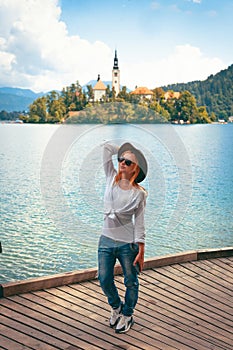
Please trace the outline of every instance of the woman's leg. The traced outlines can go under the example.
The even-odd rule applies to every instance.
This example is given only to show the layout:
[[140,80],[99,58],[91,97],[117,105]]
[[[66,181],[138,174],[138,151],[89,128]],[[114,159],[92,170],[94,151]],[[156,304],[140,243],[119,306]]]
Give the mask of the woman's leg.
[[116,262],[115,250],[113,246],[111,246],[109,239],[103,236],[100,237],[98,252],[98,276],[100,283],[102,289],[105,295],[107,296],[109,305],[114,309],[118,308],[122,304],[116,287],[114,281],[114,266]]
[[125,303],[123,307],[122,313],[126,316],[130,316],[133,314],[138,298],[139,283],[138,280],[138,273],[136,268],[133,264],[135,258],[138,253],[138,244],[126,244],[119,248],[118,258],[122,267],[124,276],[124,283],[126,287],[125,299]]

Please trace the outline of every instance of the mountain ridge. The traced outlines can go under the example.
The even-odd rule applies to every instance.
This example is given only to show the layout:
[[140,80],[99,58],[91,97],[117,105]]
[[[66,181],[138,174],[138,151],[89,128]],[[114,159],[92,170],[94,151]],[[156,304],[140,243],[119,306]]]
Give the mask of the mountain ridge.
[[226,118],[233,115],[233,64],[227,68],[220,71],[214,75],[212,74],[204,80],[198,80],[186,83],[180,83],[167,85],[161,87],[165,91],[172,90],[181,92],[187,90],[195,97],[198,105],[201,106],[206,106],[209,113],[214,113],[220,118]]
[[10,87],[0,87],[0,111],[4,110],[5,111],[9,112],[16,111],[21,111],[19,112],[27,111],[29,106],[35,99],[44,95],[46,93],[40,92],[41,93],[36,93],[29,89],[16,88]]

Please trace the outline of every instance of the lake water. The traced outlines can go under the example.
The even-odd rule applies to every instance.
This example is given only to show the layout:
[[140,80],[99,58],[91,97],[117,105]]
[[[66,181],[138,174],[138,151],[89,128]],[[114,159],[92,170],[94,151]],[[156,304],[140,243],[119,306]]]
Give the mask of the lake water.
[[105,181],[101,161],[101,144],[107,140],[118,144],[129,141],[142,149],[148,159],[149,173],[143,185],[148,191],[146,218],[147,237],[146,244],[146,258],[190,250],[233,246],[233,124],[221,125],[193,125],[187,126],[153,125],[33,125],[0,124],[0,240],[2,244],[3,252],[0,256],[0,283],[24,279],[97,266],[97,240],[101,232],[103,196]]

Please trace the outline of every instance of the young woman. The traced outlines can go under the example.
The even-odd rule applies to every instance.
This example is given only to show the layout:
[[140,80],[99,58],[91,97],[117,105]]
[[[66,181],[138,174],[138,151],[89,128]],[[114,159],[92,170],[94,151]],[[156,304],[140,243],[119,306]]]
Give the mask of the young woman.
[[[120,148],[105,142],[104,147],[103,156],[104,168],[106,176],[106,188],[104,200],[104,223],[102,233],[99,242],[98,254],[99,268],[99,279],[101,287],[108,299],[108,302],[111,307],[110,327],[116,327],[116,333],[124,333],[128,331],[134,323],[133,314],[138,298],[138,273],[142,270],[144,262],[144,247],[145,239],[144,212],[147,193],[139,184],[146,177],[147,171],[147,162],[142,152],[129,143],[124,143]],[[121,300],[114,282],[114,266],[118,258],[124,274],[124,282],[126,289],[124,303]],[[114,168],[112,157],[114,154],[118,154],[118,171]]]

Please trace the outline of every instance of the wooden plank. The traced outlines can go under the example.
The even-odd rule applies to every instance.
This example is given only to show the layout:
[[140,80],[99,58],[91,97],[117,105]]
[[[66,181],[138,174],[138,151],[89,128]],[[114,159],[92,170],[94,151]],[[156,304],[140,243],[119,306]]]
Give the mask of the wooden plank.
[[218,260],[222,261],[221,260],[226,264],[232,267],[233,267],[233,257],[228,257],[226,258],[222,258]]
[[[214,339],[214,344],[217,343],[219,347],[226,349],[230,349],[232,348],[231,344],[233,339],[229,339],[228,344],[224,341],[226,338],[226,333],[221,334],[221,329],[219,334],[215,331],[219,329],[213,325],[206,323],[207,327],[206,328],[206,333],[201,334],[204,337],[209,337],[211,342],[212,344]],[[202,331],[203,329],[203,325],[202,321],[200,326],[199,327],[200,322],[196,323],[197,322],[193,322],[193,326],[194,325],[200,329],[196,328],[196,330]],[[186,319],[183,321],[186,325],[188,321],[189,323],[189,314]],[[167,305],[165,305],[165,308],[161,311],[164,312],[165,310],[165,313],[169,314],[167,311]],[[174,319],[174,313],[176,318],[177,316],[178,315],[173,312],[171,312],[171,318],[173,317]],[[159,285],[161,289],[161,283],[156,283],[158,284],[154,285],[155,287]],[[153,283],[146,283],[146,285],[153,286]],[[145,274],[144,272],[141,276],[141,278],[144,278]],[[155,312],[159,312],[161,304],[159,307]],[[211,327],[213,330],[212,335],[210,332]],[[183,314],[180,318],[181,322],[183,318]],[[143,291],[143,298],[145,294]],[[150,293],[149,291],[148,295],[152,295]],[[141,297],[139,300],[139,305],[140,303]],[[232,336],[228,334],[228,337]],[[91,284],[96,283],[95,281]],[[200,320],[197,317],[198,321]],[[200,334],[197,335],[200,336]],[[169,282],[168,285],[169,287]],[[137,308],[138,310],[138,305]],[[181,324],[182,326],[182,321]],[[216,338],[217,335],[217,340]]]
[[[150,324],[146,323],[147,327],[149,326],[150,332],[146,331],[146,328],[143,327],[136,322],[136,324],[132,327],[134,328],[130,331],[130,335],[132,338],[132,333],[134,329],[135,329],[137,333],[136,335],[138,336],[138,333],[141,340],[144,340],[145,344],[146,345],[144,345],[146,349],[149,348],[149,344],[153,344],[153,349],[156,349],[159,344],[161,344],[161,340],[158,342],[157,336],[155,339],[151,332]],[[82,301],[83,296],[80,293],[80,286],[77,286],[77,290],[78,294],[76,293],[75,292],[76,297],[79,297]],[[172,348],[162,342],[162,346],[161,349],[174,349],[174,347],[172,347]],[[103,303],[103,309],[106,305],[106,297],[105,297],[102,295],[105,301],[105,303]],[[95,290],[95,292],[97,291],[99,297],[99,295],[98,290],[99,292],[100,288],[99,286],[98,289]],[[143,335],[146,333],[146,335],[150,337],[149,339]],[[72,288],[75,288],[75,286],[72,286]],[[109,310],[108,312],[108,317],[109,315]],[[143,333],[142,335],[141,331],[143,331]],[[135,339],[133,341],[135,344]]]
[[5,336],[0,334],[0,349],[13,350],[24,350],[33,349],[30,347],[26,346],[6,337]]
[[[190,303],[188,304],[192,306],[197,305],[197,307],[207,311],[209,312],[216,313],[216,312],[221,316],[225,318],[226,316],[226,310],[222,310],[222,304],[213,300],[213,299],[208,297],[197,291],[192,289],[192,282],[190,279],[190,284],[186,285],[185,283],[183,286],[176,282],[177,281],[171,281],[168,277],[167,280],[163,277],[162,276],[164,283],[166,282],[170,284],[165,287],[166,288],[159,286],[157,287],[162,293],[165,289],[165,292],[170,294],[171,298],[173,298],[173,295],[177,296],[181,298],[182,298],[184,303]],[[231,314],[233,311],[232,306],[230,305],[228,310],[228,314]]]
[[[225,312],[232,313],[232,309],[231,305],[224,296],[224,295],[221,291],[217,291],[216,288],[206,288],[206,284],[202,282],[201,283],[199,278],[194,281],[188,276],[189,277],[183,275],[181,276],[176,275],[176,281],[178,281],[181,285],[185,285],[188,286],[197,292],[201,290],[201,293],[199,298],[201,301],[202,295],[202,294],[212,299],[212,304],[216,302],[221,303],[223,308]],[[231,321],[225,318],[225,316],[221,316],[220,314],[217,315],[209,310],[208,311],[211,315],[211,317],[215,318],[217,317],[222,320],[223,324],[227,325],[227,324],[233,327],[233,320]],[[171,279],[175,276],[171,274],[173,273],[165,267],[162,272],[163,275]],[[182,268],[182,266],[174,266],[174,271],[177,269]],[[197,305],[196,309],[201,311],[203,309]]]
[[[144,270],[140,277],[140,293],[138,302],[135,312],[135,324],[127,334],[117,334],[108,326],[110,308],[97,280],[86,281],[41,291],[0,299],[0,314],[3,318],[3,322],[0,321],[0,350],[1,348],[1,339],[6,345],[6,339],[26,349],[47,350],[59,348],[63,350],[92,349],[163,350],[232,350],[233,336],[233,307],[231,302],[233,287],[232,281],[233,257],[204,260],[189,260],[188,255],[179,257],[181,260],[180,264],[175,263],[167,266],[158,267],[152,270]],[[125,289],[122,276],[120,275],[115,277],[120,296],[124,299]],[[167,257],[161,261],[154,261],[155,264],[165,264]],[[120,272],[117,266],[116,272]],[[38,342],[37,348],[34,343]],[[187,258],[186,262],[181,261]]]
[[[61,290],[65,287],[61,287],[58,289],[53,289],[48,291],[56,297],[60,297],[58,298],[63,299],[63,303],[66,303],[68,301],[71,306],[71,308],[74,304],[77,308],[77,305],[82,305],[82,301],[85,300],[87,301],[84,306],[86,310],[90,311],[95,314],[95,318],[97,314],[99,318],[100,315],[107,317],[105,319],[108,323],[109,314],[110,313],[105,310],[104,310],[101,303],[96,304],[96,303],[92,301],[90,297],[89,298],[81,292],[76,290],[75,295],[69,292],[69,294],[65,293],[65,290]],[[130,332],[130,337],[134,339],[133,343],[137,348],[144,349],[153,349],[147,341],[143,334],[139,334],[139,332],[135,331],[134,327],[133,327]],[[124,335],[124,340],[125,338],[128,335]],[[115,338],[117,335],[114,332]],[[123,335],[119,335],[117,336],[122,336]]]
[[[49,344],[45,341],[41,341],[35,338],[34,339],[34,334],[33,330],[30,331],[26,330],[18,324],[17,320],[15,320],[14,324],[11,324],[10,320],[2,316],[1,318],[0,329],[0,334],[3,334],[13,341],[17,342],[22,345],[24,345],[32,349],[41,350],[47,350],[62,349],[61,347],[53,346]],[[14,349],[9,349],[11,350],[15,349],[13,348]]]
[[[179,331],[174,326],[174,313],[171,314],[170,320],[172,320],[170,327],[164,322],[162,324],[163,329],[158,326],[162,323],[158,321],[158,311],[160,312],[160,306],[158,310],[154,310],[153,311],[154,305],[153,301],[152,303],[150,297],[149,302],[145,299],[143,305],[144,305],[146,301],[146,306],[140,314],[140,318],[138,322],[142,325],[148,324],[146,326],[155,324],[156,330],[153,334],[156,338],[156,339],[160,339],[161,333],[166,335],[166,339],[165,341],[169,342],[169,338],[167,334],[173,339],[177,337],[176,341],[180,339],[181,345],[180,349],[185,347],[185,344],[183,344],[186,340],[186,344],[191,347],[189,348],[195,348],[192,342],[192,347],[191,346],[190,339],[183,339],[184,337],[183,329],[185,325],[177,321],[177,325],[180,324],[182,325],[179,328],[183,336],[176,336],[179,335]],[[200,350],[201,349],[208,349],[208,347],[213,348],[208,344],[212,344],[212,337],[209,338],[210,342],[209,343],[204,340],[203,348],[201,346],[202,341],[197,336],[196,343],[196,349]],[[140,302],[141,298],[139,298],[139,302],[136,309],[135,316],[141,309]],[[224,346],[218,349],[231,349],[231,345],[229,346],[224,343]],[[188,334],[190,333],[189,337],[193,337],[192,331],[187,333]],[[152,314],[154,320],[150,318]],[[118,288],[122,287],[119,283]],[[221,341],[216,342],[220,345]],[[145,294],[143,290],[143,299]],[[152,306],[152,309],[149,307]],[[157,330],[159,333],[156,333]],[[183,317],[181,320],[183,321]],[[187,334],[186,337],[187,338]]]
[[[162,342],[162,347],[160,348],[159,346],[159,349],[171,349],[173,350],[174,348],[167,345],[160,340],[158,343],[158,337],[155,337],[154,334],[151,334],[151,323],[138,324],[137,319],[136,320],[136,324],[132,327],[134,328],[130,331],[130,335],[132,338],[132,331],[135,330],[139,335],[140,339],[144,341],[145,342],[144,347],[149,350],[151,342],[153,343],[153,349],[157,349],[157,346],[161,345]],[[97,287],[95,283],[91,285],[96,289],[92,290],[89,287],[89,283],[88,286],[89,295],[94,295],[94,296],[98,295],[98,301],[100,296],[101,300],[102,308],[102,310],[108,308],[107,313],[109,318],[109,311],[110,309],[106,302],[106,298],[103,294],[99,294],[100,288],[98,285]],[[76,286],[72,285],[72,289],[77,289],[72,294],[81,300],[83,299],[87,292],[87,288],[83,287],[81,290],[80,285]],[[143,336],[141,332],[143,329],[143,333],[150,337],[149,339]],[[147,327],[149,330],[148,332],[146,329]],[[84,295],[81,294],[83,293]],[[125,334],[124,337],[126,336]],[[135,339],[134,342],[135,344]]]
[[233,280],[233,267],[228,264],[225,264],[222,260],[218,259],[212,259],[208,260],[204,260],[202,261],[202,265],[197,264],[197,266],[198,266],[205,270],[211,270],[211,268],[214,272],[218,272],[222,274],[222,278],[227,280],[228,282],[229,278],[232,282]]
[[[221,340],[227,335],[226,332],[218,334],[218,328],[211,324],[209,326],[208,320],[201,320],[201,314],[196,312],[196,310],[192,310],[192,303],[188,305],[187,313],[186,310],[186,304],[183,300],[183,294],[178,294],[171,288],[168,290],[156,285],[152,293],[152,286],[150,283],[147,287],[148,291],[144,290],[144,286],[142,287],[143,291],[143,298],[150,298],[151,303],[154,303],[156,308],[156,313],[162,312],[164,316],[165,315],[173,319],[175,318],[180,324],[183,328],[183,324],[188,325],[193,328],[197,331],[209,334],[211,327],[216,333],[214,334],[219,336],[217,337]],[[201,329],[199,326],[201,323]],[[193,329],[191,332],[193,333]],[[202,311],[205,312],[205,310]]]
[[215,261],[209,260],[205,260],[203,264],[197,264],[197,262],[193,262],[193,265],[203,270],[202,275],[207,276],[211,279],[215,278],[214,279],[217,283],[226,288],[227,288],[227,292],[228,294],[233,296],[233,291],[231,287],[233,284],[233,276],[230,272],[223,268],[221,264],[219,264],[218,259],[215,259]]
[[[87,314],[88,318],[86,322],[95,329],[99,329],[101,332],[103,340],[106,338],[106,332],[112,336],[112,343],[119,346],[125,346],[118,341],[118,337],[120,340],[122,335],[115,334],[113,330],[109,327],[108,319],[109,315],[109,311],[106,311],[100,307],[97,313],[91,305],[88,311],[84,302],[85,299],[77,300],[72,299],[68,294],[67,299],[64,294],[64,300],[54,295],[46,296],[50,293],[42,292],[36,292],[37,296],[42,295],[46,298],[47,302],[50,301],[51,305],[50,307],[62,314],[69,312],[68,316],[70,319],[75,318],[80,319],[79,312],[84,315]],[[145,348],[146,346],[141,339],[143,335],[141,336],[139,341],[134,339],[133,344],[131,335],[125,334],[124,337],[124,343],[128,345],[128,341],[132,344],[130,349],[137,345],[137,349]],[[49,307],[48,303],[45,304],[46,308],[50,308]],[[155,345],[153,349],[156,349]]]
[[186,280],[192,278],[192,275],[195,274],[194,287],[192,288],[197,289],[201,287],[204,294],[208,296],[211,292],[213,299],[218,300],[221,304],[232,305],[228,302],[232,297],[232,284],[225,282],[212,274],[212,272],[204,271],[200,271],[199,267],[194,265],[192,266],[187,266],[187,268],[185,271],[183,266],[175,266],[176,272],[173,273],[181,276]]
[[[25,299],[19,296],[15,296],[13,301],[17,301],[18,305],[12,305],[11,307],[16,309],[19,313],[25,313],[25,310],[29,310],[28,313],[33,320],[37,319],[47,325],[52,324],[54,329],[64,333],[61,338],[66,340],[67,333],[71,335],[75,335],[75,341],[72,341],[72,344],[78,343],[80,347],[83,346],[85,350],[85,342],[88,342],[107,350],[112,348],[111,343],[115,341],[111,336],[107,334],[103,326],[99,327],[97,323],[93,321],[92,325],[89,318],[84,318],[85,312],[82,314],[75,313],[67,308],[63,313],[57,311],[61,311],[62,300],[59,301],[59,308],[58,310],[54,308],[54,303],[50,303],[50,308],[48,303],[45,305],[43,300],[40,300],[41,304],[35,295],[32,303],[32,295],[29,299]],[[124,342],[119,339],[116,343],[117,343],[119,347],[124,345]],[[114,332],[108,326],[109,334]],[[79,310],[83,310],[81,306]]]
[[[94,348],[102,349],[104,345],[107,350],[111,348],[104,342],[95,337],[95,333],[92,328],[93,337],[91,334],[87,333],[85,327],[80,328],[76,327],[80,321],[76,321],[71,327],[69,320],[65,323],[57,319],[52,318],[45,314],[40,314],[40,313],[22,305],[12,305],[13,308],[15,306],[15,311],[12,309],[2,307],[1,311],[2,315],[4,315],[14,320],[17,316],[17,321],[24,325],[32,327],[41,332],[38,336],[39,339],[44,337],[44,334],[48,334],[55,339],[56,338],[66,344],[66,347],[72,345],[80,348],[81,349],[86,349],[88,343],[92,344],[88,346],[92,349]],[[51,342],[51,338],[49,341]]]
[[[152,310],[153,310],[153,314],[156,318],[159,317],[162,317],[157,315],[161,314],[165,316],[166,312],[171,321],[168,327],[168,331],[171,336],[173,336],[173,332],[177,333],[177,329],[174,326],[175,323],[174,318],[177,322],[177,325],[183,329],[188,322],[189,326],[191,335],[193,332],[192,328],[190,328],[190,324],[189,317],[185,320],[181,317],[177,320],[177,315],[175,312],[171,312],[170,315],[167,311],[167,305],[165,305],[165,309],[161,309],[161,304],[156,301],[156,305],[154,302],[151,298],[151,292],[148,293],[148,302],[145,297],[145,293],[143,290],[143,300],[142,305],[146,304],[147,311],[143,310],[142,316],[144,319],[145,315],[151,314]],[[226,346],[223,346],[224,350],[228,349],[230,350],[232,345],[228,346],[230,345]],[[140,306],[141,298],[139,299],[139,303],[137,306],[137,310],[140,310]],[[224,338],[222,335],[220,341],[216,342],[220,345],[221,343]],[[212,344],[213,340],[212,339],[214,338],[210,337],[210,343]],[[155,320],[155,323],[158,324],[160,323],[159,320]],[[197,339],[201,338],[200,337],[200,334],[198,334]],[[148,324],[150,324],[151,320],[149,320]],[[200,327],[201,332],[202,331],[202,327]],[[150,307],[154,308],[151,310]],[[182,343],[183,338],[180,342]],[[209,329],[208,331],[207,335],[209,333]],[[219,349],[222,348],[222,347],[219,347]],[[163,326],[164,328],[164,324],[163,322]],[[176,306],[175,311],[177,308]],[[172,299],[171,302],[172,304]],[[205,348],[207,347],[202,347]]]
[[[183,305],[183,300],[182,296],[177,296],[173,293],[171,291],[169,296],[167,289],[164,289],[159,286],[154,289],[153,285],[148,284],[147,286],[148,292],[143,290],[143,295],[147,295],[151,297],[151,301],[154,299],[157,307],[159,304],[159,308],[163,308],[163,312],[174,317],[178,317],[179,316],[181,320],[185,320],[187,323],[187,319],[195,323],[200,324],[200,323],[204,326],[210,330],[212,330],[218,334],[219,333],[227,338],[231,337],[233,333],[226,332],[225,325],[223,328],[221,323],[220,328],[215,325],[216,321],[212,317],[208,317],[204,312],[203,316],[200,312],[197,312],[191,308]],[[149,271],[152,279],[154,275],[152,271]],[[169,278],[168,283],[169,285]]]
[[195,263],[188,263],[184,266],[181,264],[179,267],[177,266],[174,268],[179,269],[179,272],[183,271],[186,274],[190,276],[195,276],[195,281],[193,282],[197,285],[202,286],[203,290],[211,290],[213,294],[214,292],[215,291],[217,292],[215,293],[219,295],[224,299],[219,301],[224,303],[229,304],[229,298],[233,297],[232,290],[232,284],[217,278],[217,276],[213,277],[210,270],[203,269]]
[[203,350],[208,349],[212,349],[213,343],[219,346],[218,350],[219,349],[230,350],[232,344],[227,344],[224,340],[223,344],[224,337],[220,339],[213,338],[213,334],[205,333],[201,327],[197,332],[193,326],[188,326],[186,322],[181,323],[174,314],[170,314],[170,316],[162,314],[163,310],[161,310],[161,314],[157,313],[161,306],[151,309],[147,306],[151,304],[151,298],[145,295],[143,299],[144,302],[141,306],[140,311],[145,313],[146,316],[149,312],[154,318],[154,322],[158,325],[162,324],[162,326],[168,333],[172,338],[180,342],[180,348],[184,349],[183,348],[183,343],[190,346],[191,349]]

